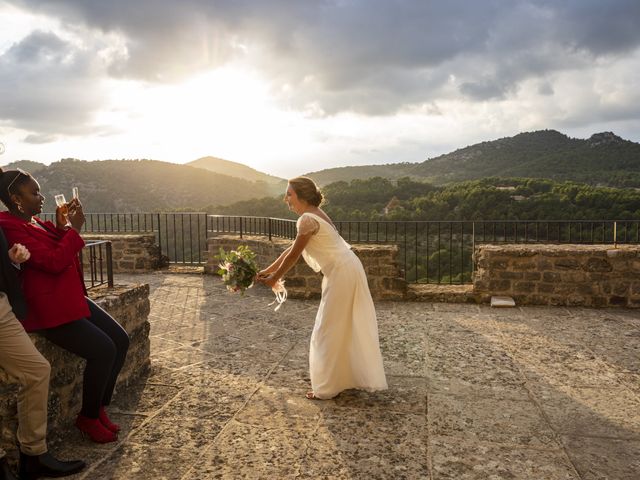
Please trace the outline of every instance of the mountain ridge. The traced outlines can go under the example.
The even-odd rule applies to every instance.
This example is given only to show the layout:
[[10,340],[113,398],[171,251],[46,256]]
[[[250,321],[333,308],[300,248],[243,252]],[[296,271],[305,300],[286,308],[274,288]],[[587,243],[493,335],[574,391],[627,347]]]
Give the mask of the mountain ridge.
[[208,207],[268,196],[270,192],[265,182],[256,182],[208,171],[197,167],[145,159],[131,160],[111,160],[89,161],[67,158],[48,165],[22,161],[14,162],[2,167],[8,169],[21,165],[28,166],[43,166],[35,170],[29,170],[40,184],[42,192],[47,199],[44,210],[49,213],[55,209],[53,196],[61,192],[70,198],[71,188],[77,186],[86,211],[99,212],[149,212],[183,210],[187,209],[198,210]]
[[595,133],[587,139],[575,139],[555,130],[541,130],[532,132],[523,132],[516,135],[478,143],[417,163],[395,163],[383,165],[370,165],[351,167],[340,167],[313,172],[306,174],[322,185],[341,180],[347,181],[378,176],[393,180],[404,177],[436,184],[443,184],[497,176],[532,178],[547,178],[560,181],[568,180],[621,187],[640,188],[640,144],[623,139],[612,132]]

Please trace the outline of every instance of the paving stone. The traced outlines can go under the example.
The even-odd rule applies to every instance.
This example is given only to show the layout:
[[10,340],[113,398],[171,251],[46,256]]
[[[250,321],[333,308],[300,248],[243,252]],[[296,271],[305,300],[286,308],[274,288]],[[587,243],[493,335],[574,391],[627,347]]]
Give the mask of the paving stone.
[[469,384],[478,384],[483,386],[494,385],[500,386],[509,385],[518,385],[524,383],[519,367],[498,337],[490,338],[486,337],[480,342],[476,334],[464,336],[469,339],[469,342],[459,341],[457,336],[453,336],[449,345],[429,343],[428,354],[425,364],[426,375],[429,379],[441,384],[448,380],[454,382],[463,382]]
[[162,412],[150,419],[127,438],[128,442],[140,445],[147,445],[149,450],[162,449],[175,449],[188,450],[192,452],[197,452],[213,442],[224,426],[232,418],[232,413],[225,409],[213,411],[203,411],[201,417],[191,417],[183,415],[180,411],[169,409]]
[[316,426],[320,414],[327,402],[311,401],[295,390],[263,386],[256,392],[236,415],[234,420],[240,423],[266,428],[283,429],[290,428],[302,431],[313,430]]
[[515,400],[496,397],[461,397],[433,393],[429,398],[429,427],[431,435],[442,436],[456,436],[470,440],[475,440],[540,448],[559,448],[554,431],[550,428],[538,407],[529,400]]
[[568,454],[581,476],[582,480],[602,480],[606,479],[617,480],[637,480],[640,476],[640,441],[628,441],[605,438],[571,437],[563,437],[563,441],[566,447]]
[[385,372],[390,375],[403,376],[424,376],[425,340],[425,333],[423,327],[417,328],[411,325],[406,326],[398,325],[379,325],[379,341],[384,363]]
[[149,414],[153,413],[165,405],[180,392],[180,388],[176,386],[166,385],[159,385],[148,382],[146,383],[138,383],[127,386],[125,389],[120,388],[114,396],[114,400],[109,411],[116,411],[143,414]]
[[488,443],[468,441],[460,437],[436,437],[431,438],[430,448],[433,459],[433,480],[476,480],[499,479],[522,480],[542,479],[547,480],[579,480],[580,478],[571,463],[562,450],[554,450],[538,449],[499,445]]
[[321,416],[319,427],[311,438],[301,468],[303,478],[319,477],[332,478],[335,471],[338,478],[405,479],[430,478],[427,457],[427,431],[423,415],[388,413],[373,410],[367,411],[361,410],[331,409],[324,412]]
[[[151,364],[158,363],[167,368],[174,370],[189,366],[198,364],[211,359],[211,355],[199,348],[189,346],[156,353],[154,352],[151,353]],[[216,345],[216,349],[221,350],[224,348],[229,348],[227,338],[219,340]]]
[[427,406],[427,384],[425,379],[421,377],[397,377],[387,375],[388,389],[383,391],[369,392],[358,390],[348,390],[342,393],[334,399],[335,405],[339,407],[357,408],[367,410],[379,410],[391,412],[425,414]]
[[126,479],[131,480],[180,480],[189,469],[199,453],[184,447],[174,449],[157,447],[151,448],[147,445],[138,445],[129,443],[122,446],[110,455],[107,459],[85,474],[82,478],[88,480]]
[[601,436],[613,438],[640,439],[640,403],[634,394],[622,386],[610,389],[530,384],[529,388],[537,399],[541,407],[549,419],[551,425],[556,431],[571,435],[594,436]]
[[547,383],[557,385],[588,386],[613,386],[617,384],[616,377],[616,371],[597,357],[591,350],[582,344],[576,343],[565,343],[551,337],[512,334],[505,337],[505,341],[512,343],[513,347],[513,355],[521,370],[528,379],[540,383]]
[[304,454],[307,434],[293,429],[272,429],[243,424],[236,422],[231,422],[220,435],[215,444],[203,454],[188,472],[188,478],[194,480],[208,480],[214,478],[255,478],[276,479],[295,478],[299,470],[301,459]]

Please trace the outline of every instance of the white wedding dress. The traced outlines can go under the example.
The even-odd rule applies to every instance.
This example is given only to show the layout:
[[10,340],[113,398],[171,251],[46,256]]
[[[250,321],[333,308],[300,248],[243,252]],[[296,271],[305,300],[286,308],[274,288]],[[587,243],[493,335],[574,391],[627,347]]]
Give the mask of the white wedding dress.
[[322,296],[311,338],[309,360],[311,384],[315,396],[322,399],[332,398],[344,390],[354,388],[370,391],[385,390],[387,386],[379,344],[376,314],[363,267],[360,261],[333,226],[321,217],[311,213],[304,213],[297,221],[298,231],[302,233],[314,232],[302,254],[305,261],[312,269],[323,273]]

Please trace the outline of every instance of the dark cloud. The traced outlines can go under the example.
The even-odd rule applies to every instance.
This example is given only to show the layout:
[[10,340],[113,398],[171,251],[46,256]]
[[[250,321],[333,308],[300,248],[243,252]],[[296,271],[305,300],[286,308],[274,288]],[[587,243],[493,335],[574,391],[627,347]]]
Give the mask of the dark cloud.
[[103,103],[101,84],[102,72],[97,62],[94,51],[84,49],[60,38],[52,33],[39,31],[35,31],[12,46],[0,56],[0,122],[37,133],[30,141],[42,141],[56,134],[76,134],[87,133],[92,114]]
[[26,136],[23,140],[25,143],[34,144],[43,144],[55,142],[58,138],[57,136],[44,134],[44,135],[35,134],[31,134]]
[[[462,98],[477,101],[502,99],[517,91],[523,81],[534,78],[544,86],[540,94],[549,95],[554,89],[548,76],[567,69],[589,69],[596,59],[628,53],[640,46],[640,3],[636,0],[523,0],[508,2],[500,0],[469,1],[385,0],[143,0],[86,0],[17,0],[10,3],[61,19],[62,23],[119,35],[124,39],[125,54],[113,58],[108,66],[109,75],[170,83],[235,60],[246,62],[263,71],[273,82],[274,92],[287,92],[281,98],[294,108],[311,110],[319,114],[353,111],[368,114],[389,114],[404,108],[430,104],[441,99]],[[40,62],[41,48],[33,50],[26,43],[20,56],[36,55],[33,61]]]

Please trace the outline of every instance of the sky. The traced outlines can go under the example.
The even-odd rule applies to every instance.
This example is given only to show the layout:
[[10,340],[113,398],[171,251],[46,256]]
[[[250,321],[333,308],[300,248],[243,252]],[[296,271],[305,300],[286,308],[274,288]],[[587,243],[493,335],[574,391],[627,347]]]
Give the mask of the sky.
[[90,160],[147,158],[183,164],[207,155],[225,158],[283,178],[337,166],[421,161],[476,143],[541,129],[555,129],[575,138],[587,138],[595,132],[612,131],[625,139],[640,142],[640,0],[135,0],[0,0],[0,141],[6,146],[0,165],[24,158],[48,164],[68,157]]

